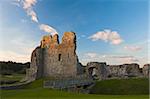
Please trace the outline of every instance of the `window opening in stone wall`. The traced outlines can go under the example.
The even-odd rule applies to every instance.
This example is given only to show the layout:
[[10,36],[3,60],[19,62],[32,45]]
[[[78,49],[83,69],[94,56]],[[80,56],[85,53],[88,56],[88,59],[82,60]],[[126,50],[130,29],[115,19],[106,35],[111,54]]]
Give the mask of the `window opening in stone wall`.
[[61,54],[59,54],[58,59],[59,62],[61,59]]

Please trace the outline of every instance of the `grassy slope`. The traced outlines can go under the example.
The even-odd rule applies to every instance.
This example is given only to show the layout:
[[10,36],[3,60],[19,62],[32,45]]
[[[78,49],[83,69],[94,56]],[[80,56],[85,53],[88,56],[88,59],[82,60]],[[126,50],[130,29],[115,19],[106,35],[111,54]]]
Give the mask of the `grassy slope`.
[[59,91],[55,90],[47,89],[42,88],[42,84],[43,80],[38,80],[34,82],[29,85],[25,86],[23,89],[13,90],[2,90],[0,95],[2,99],[148,99],[148,95],[93,95],[83,94],[71,93]]
[[11,75],[0,75],[0,81],[4,81],[2,80],[7,81],[9,81],[14,80],[12,81],[17,80],[21,80],[24,76],[25,78],[25,74],[15,74]]
[[149,83],[148,79],[144,78],[139,78],[137,79],[120,79],[108,80],[97,82],[96,85],[92,88],[92,92],[90,93],[101,94],[122,94],[120,95],[125,94],[132,94],[130,95],[137,94],[149,94]]
[[25,77],[25,74],[14,74],[12,75],[0,75],[0,82],[8,82],[17,81],[15,83],[7,84],[9,83],[5,84],[7,83],[3,84],[1,83],[0,85],[2,86],[6,86],[15,85],[21,82],[19,81]]

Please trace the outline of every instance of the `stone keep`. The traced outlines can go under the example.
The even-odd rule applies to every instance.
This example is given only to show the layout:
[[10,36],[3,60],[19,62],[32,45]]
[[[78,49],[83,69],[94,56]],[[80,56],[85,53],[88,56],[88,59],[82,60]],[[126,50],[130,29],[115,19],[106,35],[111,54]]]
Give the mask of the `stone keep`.
[[[59,42],[58,35],[56,34],[53,36],[50,35],[44,36],[41,42],[41,45],[35,49],[32,53],[31,60],[30,68],[27,70],[27,74],[28,78],[35,78],[35,79],[43,77],[73,77],[77,76],[77,75],[82,73],[82,67],[78,60],[78,58],[76,54],[76,37],[75,33],[71,32],[65,32],[62,38],[62,42],[60,44]],[[35,72],[32,72],[33,71]]]

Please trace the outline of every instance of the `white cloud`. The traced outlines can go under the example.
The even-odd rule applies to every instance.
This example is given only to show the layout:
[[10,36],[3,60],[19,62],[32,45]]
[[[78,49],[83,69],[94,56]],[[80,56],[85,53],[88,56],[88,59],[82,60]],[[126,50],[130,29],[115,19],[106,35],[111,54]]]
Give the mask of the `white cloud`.
[[110,42],[110,44],[117,45],[121,44],[123,41],[123,40],[118,33],[119,32],[108,30],[103,30],[105,31],[100,31],[96,33],[89,37],[91,40],[92,38],[92,41],[102,40],[106,42]]
[[[9,49],[4,49],[6,48],[0,49],[0,60],[3,61],[8,61],[23,62],[29,62],[30,60],[31,54],[34,49],[35,49],[35,45],[36,45],[34,41],[30,40],[31,41],[27,41],[22,38],[19,39],[17,38],[12,40],[11,39],[10,44],[13,46]],[[8,47],[6,44],[4,47]]]
[[140,60],[136,58],[131,58],[130,57],[129,62],[139,62]]
[[27,15],[31,16],[31,20],[38,23],[38,21],[37,14],[35,13],[36,12],[30,9],[27,10]]
[[38,20],[37,15],[33,9],[33,7],[37,2],[37,0],[24,0],[23,3],[23,7],[25,10],[28,16],[30,16],[32,21],[37,22],[38,24]]
[[[38,18],[36,13],[33,9],[33,5],[34,7],[37,2],[37,0],[24,0],[23,3],[23,7],[27,13],[27,15],[31,17],[31,20],[38,23]],[[45,24],[40,24],[42,25],[39,25],[40,30],[43,30],[44,32],[51,33],[51,35],[58,34],[55,29],[50,26]]]
[[127,63],[139,62],[140,60],[134,56],[126,55],[115,55],[111,56],[112,59],[116,59],[121,62],[124,63],[122,62]]
[[[103,55],[103,56],[106,56],[102,58],[108,58],[112,60],[117,60],[117,61],[121,61],[122,63],[132,63],[132,62],[139,62],[139,60],[135,56],[131,56],[131,55]],[[100,55],[99,55],[100,56]],[[102,56],[102,55],[101,56]]]
[[10,3],[13,5],[16,5],[14,6],[20,7],[20,4],[18,2],[20,1],[15,1]]
[[138,46],[125,46],[124,49],[130,51],[135,52],[133,51],[138,51],[142,50],[142,47]]
[[38,23],[38,18],[36,13],[33,9],[33,7],[37,2],[37,0],[15,0],[11,3],[18,6],[20,6],[21,5],[26,12],[28,16],[30,16],[32,21]]
[[94,58],[98,57],[98,54],[97,53],[93,53],[89,52],[90,53],[85,53],[85,56],[90,58]]
[[[3,31],[1,32],[6,34],[2,34],[2,38],[0,40],[1,41],[0,46],[0,61],[8,61],[25,62],[29,62],[30,60],[31,54],[33,50],[34,50],[37,45],[38,47],[39,41],[35,38],[33,38],[33,35],[29,35],[28,34],[32,33],[33,34],[33,31],[26,29],[27,30],[23,30],[20,26],[20,28],[16,28],[10,27],[8,30],[8,27],[6,27],[2,30]],[[28,32],[30,31],[30,33]],[[35,37],[35,34],[34,35]]]
[[[17,4],[15,3],[20,4],[22,4],[23,9],[25,10],[28,16],[30,16],[32,21],[38,23],[39,23],[38,17],[36,13],[33,9],[33,6],[35,6],[37,2],[37,0],[15,0],[14,3]],[[56,30],[52,27],[48,25],[44,24],[40,24],[39,26],[40,30],[43,30],[44,32],[51,33],[51,35],[58,34]]]
[[133,56],[129,55],[111,55],[108,57],[113,58],[119,59],[128,58],[133,58]]
[[24,0],[23,3],[23,8],[25,9],[29,9],[33,7],[31,6],[34,6],[37,2],[37,0]]
[[42,24],[38,27],[41,27],[39,28],[45,32],[50,33],[52,34],[50,35],[58,34],[56,30],[50,26],[45,24]]
[[9,61],[22,62],[29,62],[30,60],[30,56],[29,55],[19,54],[15,52],[11,51],[0,51],[0,60],[3,61]]
[[108,54],[110,55],[106,54],[101,54],[92,52],[88,52],[84,54],[80,60],[81,60],[82,63],[86,65],[87,62],[95,61],[100,62],[106,62],[106,63],[111,65],[112,64],[116,65],[128,63],[137,63],[141,65],[142,64],[143,65],[144,60],[143,62],[142,58],[136,56],[128,55],[116,55]]

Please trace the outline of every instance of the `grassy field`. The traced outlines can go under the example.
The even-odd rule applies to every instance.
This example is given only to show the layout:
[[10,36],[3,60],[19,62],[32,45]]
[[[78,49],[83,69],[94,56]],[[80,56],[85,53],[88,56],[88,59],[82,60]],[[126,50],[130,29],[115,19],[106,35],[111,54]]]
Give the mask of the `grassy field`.
[[0,97],[1,95],[1,99],[148,99],[148,95],[104,95],[84,94],[72,93],[60,91],[50,89],[46,89],[42,88],[42,84],[43,80],[38,80],[34,82],[26,86],[25,85],[22,89],[14,90],[1,90]]
[[14,85],[20,83],[20,79],[21,80],[26,76],[23,74],[14,74],[10,75],[1,75],[0,78],[0,84],[1,86],[5,86]]
[[25,78],[25,74],[14,74],[12,75],[1,75],[0,77],[0,81],[7,80],[21,80],[24,76]]
[[145,78],[141,78],[135,79],[137,78],[133,78],[131,79],[118,79],[106,80],[97,82],[95,86],[92,88],[91,93],[98,94],[118,94],[122,95],[129,94],[127,95],[131,94],[131,95],[135,94],[133,95],[138,94],[149,94],[149,80]]

